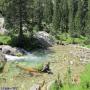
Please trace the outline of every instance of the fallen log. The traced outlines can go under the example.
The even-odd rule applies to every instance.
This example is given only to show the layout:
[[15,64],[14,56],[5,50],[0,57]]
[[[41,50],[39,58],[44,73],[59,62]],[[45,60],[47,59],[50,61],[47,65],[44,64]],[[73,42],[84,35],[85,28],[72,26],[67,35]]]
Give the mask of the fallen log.
[[42,70],[41,71],[35,68],[29,67],[25,67],[17,64],[16,67],[20,68],[21,69],[34,75],[38,73],[44,73],[53,74],[50,69],[49,67],[50,63],[46,63],[48,64],[44,65]]
[[20,65],[17,65],[15,66],[25,71],[31,72],[35,72],[39,73],[38,69],[37,69],[30,67],[24,67]]

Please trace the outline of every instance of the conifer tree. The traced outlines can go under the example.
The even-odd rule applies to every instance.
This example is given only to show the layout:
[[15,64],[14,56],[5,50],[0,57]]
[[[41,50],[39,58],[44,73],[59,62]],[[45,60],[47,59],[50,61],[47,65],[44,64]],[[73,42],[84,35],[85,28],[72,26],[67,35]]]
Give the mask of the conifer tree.
[[85,36],[87,24],[88,16],[88,0],[83,0],[83,2],[81,10],[81,35],[84,35]]
[[75,18],[77,14],[78,8],[78,0],[70,0],[70,5],[69,18],[69,31],[72,37],[73,36],[78,36],[76,35],[77,33],[75,29]]
[[62,6],[62,8],[61,12],[62,12],[60,25],[62,33],[63,32],[68,32],[68,28],[69,20],[69,14],[68,1],[64,0],[61,0],[62,4],[61,2]]
[[43,13],[44,17],[44,21],[49,24],[50,23],[52,23],[53,10],[53,5],[52,0],[44,0],[44,4],[43,2],[44,8],[44,12]]
[[7,26],[11,28],[17,29],[18,31],[18,39],[17,46],[22,47],[23,47],[23,27],[24,25],[29,26],[26,24],[28,24],[27,20],[29,19],[29,13],[30,15],[29,10],[30,8],[29,7],[30,3],[29,5],[29,0],[7,0],[9,1],[5,0],[7,1],[6,14],[6,16]]
[[53,21],[53,25],[54,31],[52,31],[56,34],[59,34],[57,33],[62,31],[61,30],[60,26],[62,11],[61,13],[62,7],[62,5],[61,0],[57,0],[55,1],[54,10]]
[[74,20],[75,24],[75,28],[74,29],[76,30],[74,30],[76,33],[78,37],[79,37],[81,33],[80,34],[81,28],[81,15],[82,9],[81,11],[82,7],[82,1],[80,0],[78,2],[78,8],[75,18],[75,22]]
[[38,30],[42,30],[42,26],[43,14],[43,9],[42,0],[37,0],[36,2],[35,0],[34,7],[34,21],[38,27]]

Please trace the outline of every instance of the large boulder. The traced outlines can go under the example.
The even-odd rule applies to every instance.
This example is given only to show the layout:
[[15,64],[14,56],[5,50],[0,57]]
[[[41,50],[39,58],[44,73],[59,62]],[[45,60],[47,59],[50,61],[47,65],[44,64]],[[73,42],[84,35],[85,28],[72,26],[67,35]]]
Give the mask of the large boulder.
[[2,45],[1,44],[0,49],[3,54],[6,54],[16,56],[21,56],[27,54],[28,52],[23,49],[12,47],[8,45]]
[[44,31],[40,31],[36,33],[35,32],[34,37],[40,45],[40,46],[45,47],[49,47],[53,46],[55,42],[54,41],[54,40],[51,35]]
[[2,45],[1,44],[0,49],[3,54],[9,54],[14,53],[14,49],[12,53],[12,47],[11,47],[7,45]]
[[6,63],[6,60],[4,55],[0,52],[0,74],[2,72]]

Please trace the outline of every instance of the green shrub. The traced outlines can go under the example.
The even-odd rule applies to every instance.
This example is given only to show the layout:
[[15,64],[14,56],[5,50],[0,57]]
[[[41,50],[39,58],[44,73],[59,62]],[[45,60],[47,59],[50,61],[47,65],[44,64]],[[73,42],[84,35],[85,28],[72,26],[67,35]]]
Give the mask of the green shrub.
[[90,45],[90,38],[87,38],[84,42],[85,45]]
[[8,36],[1,35],[0,38],[0,45],[6,45],[10,44],[11,38],[12,37]]
[[90,41],[87,41],[87,37],[81,36],[83,35],[78,36],[77,34],[74,34],[74,36],[69,36],[71,35],[67,33],[64,33],[56,35],[56,39],[60,41],[63,41],[69,44],[86,44],[84,43],[88,42]]
[[68,37],[69,37],[67,33],[64,33],[56,35],[56,38],[57,40],[66,41]]

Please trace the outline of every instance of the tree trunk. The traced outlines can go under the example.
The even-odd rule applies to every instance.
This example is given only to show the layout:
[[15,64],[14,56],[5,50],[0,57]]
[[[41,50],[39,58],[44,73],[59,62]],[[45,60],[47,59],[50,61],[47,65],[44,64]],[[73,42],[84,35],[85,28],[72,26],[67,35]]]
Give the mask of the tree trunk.
[[20,27],[19,25],[19,30],[18,43],[18,47],[23,47],[24,45],[23,37],[23,33],[22,26],[23,28],[22,16],[22,0],[20,0],[19,15],[19,20],[20,18],[19,23]]

